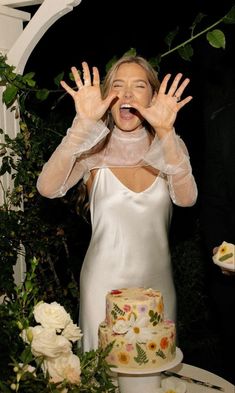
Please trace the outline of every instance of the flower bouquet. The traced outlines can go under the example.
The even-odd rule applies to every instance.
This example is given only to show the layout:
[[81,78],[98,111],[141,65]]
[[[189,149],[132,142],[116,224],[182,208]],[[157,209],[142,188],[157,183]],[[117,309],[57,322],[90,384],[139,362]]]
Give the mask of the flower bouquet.
[[107,347],[105,351],[99,349],[83,353],[79,345],[82,333],[78,325],[74,323],[65,308],[56,302],[48,303],[42,300],[38,300],[38,290],[35,284],[37,260],[33,259],[31,263],[31,269],[27,272],[25,280],[21,285],[15,288],[15,292],[11,298],[6,297],[0,305],[0,318],[1,322],[0,331],[1,338],[5,344],[1,350],[0,359],[1,376],[0,381],[0,393],[16,392],[21,393],[55,393],[59,392],[66,393],[72,392],[77,393],[87,392],[114,393],[116,388],[112,382],[109,365],[104,361],[111,348]]

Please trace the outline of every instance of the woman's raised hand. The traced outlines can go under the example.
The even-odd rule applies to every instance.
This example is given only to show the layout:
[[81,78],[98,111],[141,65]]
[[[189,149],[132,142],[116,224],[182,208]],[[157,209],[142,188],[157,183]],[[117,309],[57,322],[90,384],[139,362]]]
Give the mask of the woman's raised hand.
[[83,82],[76,67],[72,67],[71,69],[77,88],[77,90],[72,89],[65,81],[61,81],[61,86],[71,95],[74,100],[75,106],[76,111],[80,118],[87,118],[96,121],[100,120],[109,107],[112,101],[116,97],[116,93],[114,92],[110,94],[103,100],[101,96],[99,71],[98,71],[97,67],[92,67],[93,77],[92,77],[87,63],[83,61],[82,65],[83,71]]
[[169,131],[171,131],[174,125],[177,115],[178,111],[189,102],[192,98],[192,96],[188,96],[182,100],[181,97],[184,91],[190,80],[187,78],[180,82],[183,75],[179,72],[175,77],[172,83],[168,89],[168,84],[172,74],[167,74],[163,79],[160,86],[159,91],[154,94],[151,104],[146,108],[142,107],[138,105],[133,105],[141,114],[152,126],[156,131],[160,137]]

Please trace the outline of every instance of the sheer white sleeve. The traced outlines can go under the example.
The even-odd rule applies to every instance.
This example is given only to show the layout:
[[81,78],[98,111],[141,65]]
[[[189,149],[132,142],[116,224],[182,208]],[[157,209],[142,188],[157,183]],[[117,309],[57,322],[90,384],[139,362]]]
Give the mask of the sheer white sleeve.
[[82,120],[76,117],[75,118],[72,125],[68,130],[67,133],[48,161],[44,165],[37,181],[37,188],[41,195],[50,198],[61,197],[65,195],[67,191],[77,183],[84,175],[88,170],[86,160],[79,158],[82,154],[88,151],[103,139],[109,132],[109,130],[102,121],[97,122],[93,122],[89,120]]
[[184,142],[173,130],[160,140],[156,136],[153,141],[149,150],[144,157],[144,161],[160,171],[167,176],[169,186],[169,190],[172,201],[179,206],[191,206],[195,204],[197,197],[197,186],[192,171],[188,151]]

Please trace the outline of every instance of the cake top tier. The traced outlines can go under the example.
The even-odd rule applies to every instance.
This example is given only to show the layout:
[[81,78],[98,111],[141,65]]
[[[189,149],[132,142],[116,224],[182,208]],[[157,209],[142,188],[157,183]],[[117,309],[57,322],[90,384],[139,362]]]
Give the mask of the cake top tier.
[[120,298],[119,301],[123,300],[124,302],[128,301],[128,303],[132,303],[132,302],[136,303],[136,301],[142,301],[140,302],[146,301],[144,300],[149,301],[149,298],[155,298],[159,299],[157,301],[161,300],[162,299],[162,295],[160,291],[155,290],[151,288],[135,287],[128,287],[130,288],[125,288],[115,289],[111,291],[107,294],[107,297],[112,298]]
[[149,326],[154,326],[163,321],[164,312],[163,299],[162,295],[160,291],[149,288],[137,287],[132,287],[126,288],[115,289],[109,292],[106,296],[106,321],[110,326],[122,323],[124,321],[128,322],[134,320],[139,320],[147,322]]

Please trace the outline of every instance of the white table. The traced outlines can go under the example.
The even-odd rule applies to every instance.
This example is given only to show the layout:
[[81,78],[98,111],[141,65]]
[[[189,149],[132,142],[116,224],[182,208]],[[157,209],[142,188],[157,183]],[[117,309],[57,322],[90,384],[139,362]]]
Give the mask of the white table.
[[[184,380],[183,381],[187,386],[187,393],[235,393],[235,386],[221,377],[204,369],[187,364],[181,362],[176,366],[172,368],[167,370],[167,371],[171,372],[176,373],[185,377],[192,378],[204,382],[219,386],[225,389],[222,391],[205,386],[200,385],[192,382],[188,382]],[[148,393],[147,385],[145,385],[145,389],[143,393]],[[161,378],[166,378],[168,377],[161,373]],[[138,384],[139,380],[137,375],[136,384]],[[114,379],[113,383],[117,384],[117,380]]]
[[[180,364],[173,368],[169,370],[181,375],[191,378],[193,378],[201,381],[210,383],[224,388],[224,393],[235,393],[235,386],[221,377],[204,369],[183,363]],[[214,389],[200,385],[184,381],[187,386],[187,393],[214,393],[221,391]]]

